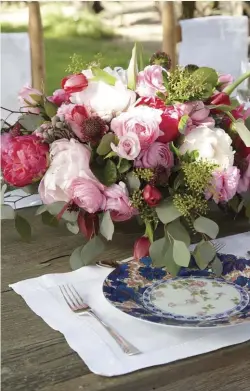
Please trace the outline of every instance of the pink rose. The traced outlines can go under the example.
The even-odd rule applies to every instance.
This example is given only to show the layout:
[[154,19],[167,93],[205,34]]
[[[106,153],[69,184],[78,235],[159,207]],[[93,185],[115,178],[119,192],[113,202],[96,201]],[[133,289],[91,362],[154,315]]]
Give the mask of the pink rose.
[[19,93],[18,98],[22,112],[27,112],[35,114],[39,114],[40,112],[40,108],[38,107],[31,107],[37,105],[37,101],[30,96],[31,95],[36,95],[39,100],[39,97],[42,97],[42,93],[36,89],[33,88],[27,84],[21,89]]
[[243,193],[249,190],[250,190],[250,153],[245,159],[247,163],[247,167],[241,178],[239,180],[237,191],[239,193]]
[[162,72],[165,72],[161,66],[159,65],[150,65],[145,67],[144,71],[139,72],[137,78],[136,91],[140,96],[147,97],[155,96],[158,91],[163,92],[163,94],[166,90],[163,84],[163,79]]
[[148,149],[141,152],[137,159],[135,161],[135,166],[137,167],[150,168],[154,168],[158,166],[162,166],[166,168],[170,168],[173,167],[174,161],[173,155],[169,147],[169,144],[165,144],[160,142],[154,142],[154,143],[150,145]]
[[111,147],[113,151],[117,153],[117,155],[128,160],[134,160],[139,154],[141,150],[139,138],[135,133],[130,132],[120,138],[119,141],[118,145],[116,146],[112,143],[111,142]]
[[106,199],[102,192],[100,191],[100,187],[98,182],[78,177],[73,180],[70,186],[69,193],[71,198],[75,204],[89,213],[94,213],[100,210],[104,210],[106,205]]
[[188,133],[193,129],[198,126],[203,125],[212,128],[215,126],[215,122],[213,118],[209,116],[210,112],[210,110],[206,107],[202,101],[196,101],[192,102],[188,102],[183,104],[177,105],[178,109],[184,114],[181,115],[187,115],[190,117],[187,126],[186,133]]
[[106,197],[106,210],[111,211],[111,217],[113,221],[124,221],[129,219],[137,214],[137,210],[131,206],[127,191],[126,186],[123,182],[119,182],[119,184],[114,184],[109,187],[105,189],[104,193]]
[[98,183],[100,190],[104,189],[104,186],[98,182],[96,178],[90,169],[89,165],[91,153],[87,146],[73,139],[69,140],[65,139],[60,139],[52,143],[50,147],[50,157],[51,161],[48,169],[39,186],[39,191],[42,201],[46,204],[55,203],[53,202],[62,201],[69,202],[71,199],[69,191],[72,181],[77,178],[82,178],[86,180],[91,180]]
[[119,138],[126,135],[131,132],[136,134],[140,142],[141,149],[147,149],[149,145],[155,141],[162,133],[160,130],[159,125],[161,122],[161,110],[154,109],[147,106],[140,106],[129,109],[129,111],[122,113],[117,117],[112,120],[111,124],[111,128],[118,137]]
[[49,153],[49,148],[47,144],[42,143],[38,137],[34,135],[19,136],[13,137],[7,134],[1,135],[1,167],[4,180],[11,185],[19,187],[23,187],[39,180],[45,173],[47,169],[49,161],[48,157]]
[[232,75],[228,74],[220,74],[218,80],[219,86],[217,87],[219,91],[220,91],[224,90],[227,86],[233,83],[234,79]]
[[81,105],[69,104],[62,104],[57,113],[58,117],[63,116],[65,120],[70,126],[73,131],[76,135],[81,141],[84,141],[83,129],[83,125],[85,121],[89,116],[85,106]]
[[61,83],[62,89],[64,89],[65,92],[70,94],[73,93],[79,92],[85,89],[88,85],[88,81],[85,75],[81,73],[77,74],[70,75],[64,78],[63,79]]
[[54,91],[53,95],[47,98],[49,100],[58,106],[61,106],[62,103],[66,103],[70,101],[69,100],[70,94],[65,92],[65,90],[63,89],[58,89]]
[[214,171],[212,180],[205,194],[206,199],[212,198],[217,204],[223,201],[227,202],[235,196],[237,188],[239,181],[240,175],[240,171],[236,166],[232,166],[222,171]]

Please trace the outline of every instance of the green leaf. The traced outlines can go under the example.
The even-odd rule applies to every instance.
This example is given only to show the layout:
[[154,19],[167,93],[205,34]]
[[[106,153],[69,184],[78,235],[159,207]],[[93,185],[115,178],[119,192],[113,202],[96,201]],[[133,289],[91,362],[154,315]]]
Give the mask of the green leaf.
[[210,242],[206,241],[203,241],[196,245],[194,252],[193,250],[193,255],[195,259],[196,263],[201,270],[205,270],[208,265],[214,258],[216,255],[216,251],[214,247]]
[[187,115],[183,115],[180,119],[178,125],[178,129],[181,134],[185,134],[185,130],[186,130],[189,118],[189,116]]
[[76,235],[77,234],[79,233],[79,227],[77,223],[78,222],[74,223],[67,222],[66,225],[67,229],[72,233]]
[[162,223],[167,224],[172,221],[176,219],[181,216],[181,212],[179,212],[177,208],[174,205],[172,199],[167,199],[163,201],[156,207],[156,212],[159,219]]
[[216,255],[212,263],[211,262],[211,266],[212,270],[217,277],[220,277],[222,273],[223,269],[223,265],[219,258]]
[[132,56],[127,70],[128,88],[132,90],[135,90],[136,88],[136,80],[138,71],[137,52],[137,45],[136,42],[132,51]]
[[96,151],[99,155],[103,156],[108,154],[111,150],[111,148],[110,144],[115,141],[115,135],[112,133],[108,133],[103,136],[99,145]]
[[165,247],[168,242],[168,241],[165,237],[152,242],[152,243],[149,249],[149,254],[152,260],[153,265],[157,267],[160,267],[165,266],[165,261],[164,257],[165,251]]
[[96,257],[101,254],[104,250],[105,249],[105,245],[103,241],[99,236],[95,236],[95,237],[88,241],[86,245],[82,248],[81,253],[81,258],[83,263],[83,267],[88,265],[96,263],[95,262]]
[[38,183],[33,183],[35,184],[31,184],[24,187],[22,187],[22,190],[28,194],[37,194],[38,192],[38,185],[39,187]]
[[81,258],[81,252],[84,247],[84,245],[77,247],[73,252],[70,257],[70,261],[69,259],[70,265],[72,270],[76,270],[80,268],[84,265]]
[[42,220],[43,224],[53,227],[58,227],[59,222],[56,217],[47,211],[46,211],[42,213]]
[[131,167],[131,162],[127,161],[129,160],[123,159],[122,159],[118,168],[119,173],[123,174],[124,173],[128,171]]
[[140,181],[138,177],[133,174],[133,172],[129,172],[126,176],[126,184],[128,188],[130,193],[132,193],[134,191],[139,189],[140,187]]
[[42,95],[33,94],[29,94],[29,95],[37,104],[41,104],[43,99]]
[[57,114],[58,107],[53,103],[48,100],[46,100],[44,104],[44,108],[46,113],[48,117],[52,118],[53,117]]
[[245,213],[246,217],[250,219],[250,203],[246,204],[248,205],[245,205]]
[[165,243],[163,251],[164,251],[164,264],[168,272],[173,276],[177,276],[180,269],[180,266],[175,262],[173,252],[173,241],[170,242],[168,239]]
[[15,219],[15,227],[17,231],[23,240],[28,241],[30,241],[31,237],[31,227],[28,221],[17,213],[16,212]]
[[[54,203],[40,206],[37,210],[36,212],[36,216],[37,215],[44,213],[46,211],[48,211],[51,215],[56,216],[60,213],[65,206],[66,204],[67,203],[63,201],[59,201]],[[72,223],[77,221],[78,213],[79,212],[73,212],[75,211],[70,212],[67,210],[65,210],[61,218],[64,220],[65,220]]]
[[225,112],[231,111],[235,109],[238,106],[233,104],[231,105],[226,105],[220,104],[218,105],[207,105],[206,107],[210,109],[214,109],[219,110]]
[[250,132],[246,126],[245,126],[244,122],[239,120],[234,123],[235,129],[246,146],[246,147],[250,147]]
[[117,169],[115,164],[112,160],[108,160],[105,166],[103,173],[104,177],[103,178],[103,183],[107,186],[109,186],[116,182],[117,178]]
[[186,244],[183,242],[179,240],[174,240],[173,247],[173,258],[176,264],[180,266],[187,267],[188,267],[190,261],[191,255],[189,250]]
[[29,131],[33,131],[37,129],[44,121],[44,119],[39,115],[28,113],[30,114],[25,114],[20,117],[19,117],[18,121],[24,129],[28,130]]
[[201,216],[195,220],[193,225],[195,230],[198,232],[203,233],[210,237],[210,238],[215,239],[217,236],[219,232],[219,228],[217,224],[213,221],[205,217]]
[[90,80],[95,81],[102,81],[106,83],[107,84],[114,86],[117,80],[116,78],[107,72],[103,70],[98,67],[92,66],[91,68],[92,74],[93,72],[94,78]]
[[165,226],[166,235],[170,234],[171,236],[174,240],[178,240],[183,242],[188,246],[189,246],[191,242],[189,233],[188,232],[185,227],[181,224],[180,219],[177,219]]
[[49,205],[41,205],[41,207],[40,205],[36,211],[35,215],[39,215],[46,211],[47,211],[47,206]]
[[143,71],[145,67],[144,65],[143,54],[143,47],[141,43],[137,43],[138,51],[138,71]]
[[197,77],[197,81],[202,84],[205,85],[210,85],[213,87],[215,87],[217,85],[218,81],[218,75],[216,71],[212,68],[208,67],[200,67],[192,74]]
[[11,220],[15,218],[15,212],[13,208],[11,206],[2,204],[1,207],[1,220]]
[[117,156],[117,153],[113,151],[109,152],[104,158],[105,159],[111,158]]
[[146,224],[146,231],[145,233],[146,235],[149,239],[152,244],[153,241],[154,231],[152,227],[152,224],[150,222],[146,221],[145,226]]
[[110,212],[108,211],[106,211],[103,215],[101,219],[100,228],[100,232],[108,241],[113,239],[112,238],[114,233],[114,225],[112,220],[110,216]]

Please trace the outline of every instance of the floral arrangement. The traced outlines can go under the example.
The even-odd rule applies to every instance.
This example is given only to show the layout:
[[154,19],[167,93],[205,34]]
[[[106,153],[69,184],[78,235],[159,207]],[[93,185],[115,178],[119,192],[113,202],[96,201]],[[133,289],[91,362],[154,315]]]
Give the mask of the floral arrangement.
[[[136,217],[140,223],[145,225],[145,234],[136,241],[134,248],[134,258],[140,258],[149,254],[156,266],[166,266],[172,274],[176,275],[180,267],[189,265],[192,258],[201,269],[211,265],[218,273],[219,263],[211,240],[218,236],[219,226],[207,216],[211,204],[228,205],[237,212],[244,210],[250,219],[250,137],[249,126],[250,110],[246,110],[231,96],[236,87],[250,75],[246,74],[234,82],[230,75],[220,75],[214,69],[192,65],[172,70],[169,56],[162,52],[158,52],[152,56],[148,65],[143,65],[141,53],[135,44],[128,68],[101,68],[95,63],[91,64],[84,70],[74,68],[74,73],[67,76],[62,80],[61,87],[48,97],[42,92],[26,86],[20,92],[20,117],[14,125],[9,125],[6,119],[2,131],[1,164],[4,183],[14,187],[23,188],[30,192],[33,185],[44,203],[35,214],[41,214],[44,224],[57,225],[59,220],[64,220],[68,229],[75,234],[82,233],[88,242],[74,251],[70,260],[72,267],[76,268],[90,263],[103,251],[106,241],[111,240],[114,232],[114,222],[122,222]],[[15,225],[20,234],[27,239],[31,233],[28,222],[4,204],[2,212],[4,218],[15,218]],[[200,241],[191,255],[189,248],[190,242],[190,230],[200,234]],[[159,223],[164,225],[164,237],[155,240],[155,232]]]

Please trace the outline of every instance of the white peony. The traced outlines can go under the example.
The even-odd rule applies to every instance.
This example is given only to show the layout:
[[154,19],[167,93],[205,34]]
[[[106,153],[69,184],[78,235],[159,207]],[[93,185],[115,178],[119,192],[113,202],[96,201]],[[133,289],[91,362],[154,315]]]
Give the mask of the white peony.
[[188,150],[189,152],[197,150],[199,153],[199,159],[203,159],[218,165],[220,169],[224,170],[232,166],[234,162],[234,153],[233,149],[231,145],[232,141],[228,134],[224,130],[220,128],[214,128],[212,129],[205,126],[199,126],[194,129],[186,136],[184,141],[179,150],[181,154],[185,154]]
[[136,95],[134,91],[128,89],[126,83],[126,71],[121,68],[118,68],[113,70],[108,67],[103,70],[117,78],[117,80],[114,86],[108,84],[102,81],[91,81],[93,75],[91,70],[85,70],[81,72],[88,78],[89,85],[83,91],[72,93],[70,99],[72,103],[83,104],[89,108],[93,112],[100,116],[103,119],[109,121],[114,117],[127,110],[136,100]]

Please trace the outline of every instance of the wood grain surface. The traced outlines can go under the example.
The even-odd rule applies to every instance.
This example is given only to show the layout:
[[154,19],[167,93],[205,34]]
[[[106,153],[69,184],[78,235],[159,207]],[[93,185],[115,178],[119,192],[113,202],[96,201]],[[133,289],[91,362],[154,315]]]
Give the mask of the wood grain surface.
[[[39,217],[34,217],[34,210],[30,208],[20,212],[32,222],[33,234],[31,243],[22,242],[15,230],[13,221],[5,221],[2,225],[2,353],[2,391],[9,391],[158,391],[250,391],[250,342],[166,365],[139,371],[128,375],[110,378],[103,377],[92,374],[76,353],[72,351],[59,332],[54,331],[29,309],[20,296],[16,294],[9,288],[8,284],[24,279],[35,277],[45,273],[64,272],[69,271],[68,257],[74,248],[82,243],[83,239],[79,235],[75,236],[67,232],[64,228],[56,229],[44,226],[41,222]],[[122,259],[131,255],[131,249],[139,227],[127,224],[120,227],[121,232],[116,234],[115,238],[101,258],[112,259]],[[223,224],[222,236],[248,230],[245,222],[237,221],[230,224],[225,220]]]

